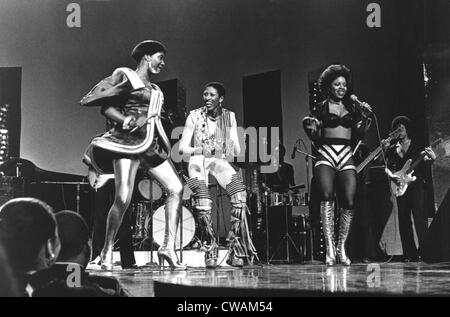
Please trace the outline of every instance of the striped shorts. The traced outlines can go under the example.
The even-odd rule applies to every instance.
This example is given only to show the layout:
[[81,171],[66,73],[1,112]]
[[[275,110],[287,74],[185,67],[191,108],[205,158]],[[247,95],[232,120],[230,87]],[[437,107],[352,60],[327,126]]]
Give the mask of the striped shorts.
[[337,171],[350,170],[350,169],[357,170],[354,164],[353,155],[349,140],[339,139],[325,139],[323,143],[319,146],[318,150],[319,154],[318,155],[317,160],[314,166],[325,165],[329,166],[333,168]]

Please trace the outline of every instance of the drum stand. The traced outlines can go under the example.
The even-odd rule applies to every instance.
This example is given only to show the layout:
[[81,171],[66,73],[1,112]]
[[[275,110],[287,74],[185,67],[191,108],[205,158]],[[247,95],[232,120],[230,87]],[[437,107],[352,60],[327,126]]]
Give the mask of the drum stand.
[[153,248],[154,244],[153,231],[153,180],[149,178],[149,223],[150,231],[149,235],[151,240],[150,245],[151,243],[150,256],[150,262],[146,263],[145,266],[158,266],[158,264],[153,261]]
[[[87,185],[90,183],[84,182],[62,182],[46,181],[42,181],[41,184],[47,184],[66,185],[76,185],[76,212],[79,213],[80,213],[80,195],[81,185]],[[63,189],[62,189],[63,191],[65,190]]]
[[[286,230],[285,234],[277,246],[276,249],[272,255],[272,256],[267,262],[269,264],[280,249],[283,244],[286,243],[286,258],[284,261],[291,263],[290,250],[290,245],[291,243],[293,247],[297,253],[301,255],[299,250],[289,233],[288,211],[288,206],[283,206],[283,208],[285,212],[285,224]],[[266,212],[266,227],[267,237],[268,239],[268,216]],[[269,241],[267,240],[267,245],[269,245]],[[269,250],[268,246],[267,248],[267,252]],[[265,209],[268,209],[267,205]]]
[[[306,178],[307,191],[306,200],[305,200],[307,205],[310,206],[310,200],[311,190],[310,185],[309,164],[310,158],[314,160],[318,158],[306,152],[306,146],[303,140],[301,138],[296,141],[295,148],[295,152],[302,154],[305,156],[306,175],[307,180]],[[311,260],[306,262],[305,264],[318,264],[323,262],[313,260],[315,259],[314,258],[314,232],[313,228],[310,228],[310,240],[309,238],[310,246],[310,258]],[[301,151],[297,145],[300,141],[303,146],[305,150],[305,151]],[[292,158],[295,158],[295,154],[294,157]]]
[[269,240],[268,219],[268,198],[267,200],[268,192],[266,191],[264,191],[264,196],[265,202],[264,200],[265,206],[265,217],[266,235],[266,263],[269,264],[269,255],[270,251]]

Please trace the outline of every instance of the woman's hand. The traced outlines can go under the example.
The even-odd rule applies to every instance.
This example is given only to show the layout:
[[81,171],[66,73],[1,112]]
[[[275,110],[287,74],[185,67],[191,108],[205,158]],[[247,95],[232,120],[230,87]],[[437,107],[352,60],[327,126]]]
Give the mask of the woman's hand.
[[363,111],[363,112],[368,113],[372,112],[372,107],[366,102],[361,102],[360,105]]
[[133,116],[127,116],[124,121],[122,126],[124,130],[133,130],[140,127],[145,126],[147,119],[145,116],[141,116],[137,118],[136,118]]
[[320,125],[320,121],[317,119],[313,117],[305,117],[303,121],[304,123],[304,128],[307,129],[314,130],[318,129]]
[[307,116],[302,120],[302,124],[306,134],[307,134],[310,139],[314,141],[320,138],[320,132],[321,122],[316,118]]
[[133,128],[136,120],[137,119],[133,116],[127,116],[123,121],[122,125],[122,129],[125,130],[129,130]]
[[192,152],[190,153],[187,154],[202,155],[203,153],[203,148],[201,147],[193,147],[189,148],[192,149]]

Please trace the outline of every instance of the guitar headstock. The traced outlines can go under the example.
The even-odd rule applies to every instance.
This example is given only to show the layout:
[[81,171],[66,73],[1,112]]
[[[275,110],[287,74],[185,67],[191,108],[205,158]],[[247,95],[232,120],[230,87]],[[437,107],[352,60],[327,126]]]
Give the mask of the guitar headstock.
[[389,133],[389,137],[387,138],[390,142],[393,138],[394,139],[398,138],[401,132],[402,132],[402,128],[400,125],[398,128],[393,131]]

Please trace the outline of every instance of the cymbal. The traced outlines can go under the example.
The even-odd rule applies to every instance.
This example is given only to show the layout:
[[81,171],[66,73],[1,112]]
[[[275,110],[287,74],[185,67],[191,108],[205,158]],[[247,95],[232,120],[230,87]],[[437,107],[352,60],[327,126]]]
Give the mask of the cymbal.
[[289,187],[289,190],[301,189],[306,187],[306,185],[304,184],[300,184],[298,185],[294,185],[296,186]]

